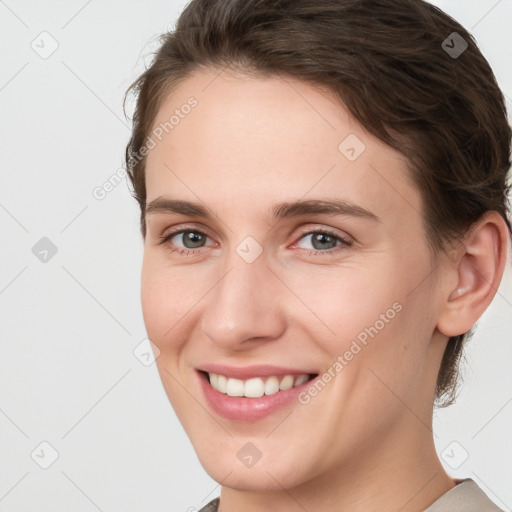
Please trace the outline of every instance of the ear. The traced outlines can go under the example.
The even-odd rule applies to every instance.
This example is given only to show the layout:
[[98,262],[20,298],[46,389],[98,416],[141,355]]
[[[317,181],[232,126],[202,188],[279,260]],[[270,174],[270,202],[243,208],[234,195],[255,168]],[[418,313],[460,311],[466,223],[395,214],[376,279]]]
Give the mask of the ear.
[[443,334],[449,337],[460,335],[470,330],[488,307],[495,295],[500,284],[508,257],[509,233],[506,223],[499,213],[495,211],[490,211],[485,214],[473,227],[460,247],[453,253],[453,257],[449,272],[455,273],[455,279],[448,280],[457,284],[449,287],[446,292],[438,320],[437,329]]

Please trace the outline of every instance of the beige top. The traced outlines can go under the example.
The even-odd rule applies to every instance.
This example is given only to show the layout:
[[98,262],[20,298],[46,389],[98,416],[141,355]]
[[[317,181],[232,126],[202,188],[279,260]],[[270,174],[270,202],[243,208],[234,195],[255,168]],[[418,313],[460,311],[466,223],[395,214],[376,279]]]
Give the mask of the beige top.
[[[457,485],[443,495],[423,512],[504,512],[495,505],[472,479],[466,479],[457,483]],[[198,512],[218,512],[219,498],[215,498]]]
[[468,478],[457,483],[457,485],[443,495],[424,511],[426,512],[503,512],[502,509],[498,508],[487,496],[473,480]]

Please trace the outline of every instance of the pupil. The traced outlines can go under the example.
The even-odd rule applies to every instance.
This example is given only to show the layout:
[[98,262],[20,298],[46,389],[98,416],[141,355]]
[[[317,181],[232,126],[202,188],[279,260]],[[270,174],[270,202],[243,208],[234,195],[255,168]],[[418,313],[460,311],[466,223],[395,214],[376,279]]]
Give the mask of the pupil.
[[[326,234],[321,233],[317,233],[319,234],[314,235],[312,240],[314,248],[317,249],[326,249],[325,245],[321,244],[327,242],[327,245],[329,245],[329,241],[334,242],[335,244],[335,242],[334,238]],[[321,243],[320,244],[320,248],[316,246],[317,242]],[[329,248],[335,247],[333,246],[331,247],[326,247]]]
[[190,231],[185,233],[185,240],[191,243],[192,245],[193,246],[189,246],[186,242],[185,245],[190,248],[200,247],[202,242],[203,237],[202,235],[195,232],[190,232]]

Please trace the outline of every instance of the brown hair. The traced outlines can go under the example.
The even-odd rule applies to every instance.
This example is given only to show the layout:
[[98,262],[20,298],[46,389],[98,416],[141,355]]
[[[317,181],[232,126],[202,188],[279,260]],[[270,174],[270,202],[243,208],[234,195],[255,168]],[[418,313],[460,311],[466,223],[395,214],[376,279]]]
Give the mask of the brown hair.
[[[169,92],[200,67],[228,68],[248,73],[293,77],[330,89],[367,130],[406,156],[411,166],[411,178],[421,193],[424,205],[423,218],[426,236],[434,255],[440,250],[446,250],[446,242],[461,241],[468,230],[486,211],[494,210],[500,213],[512,231],[507,215],[508,200],[507,173],[510,166],[511,129],[507,121],[504,99],[491,69],[472,37],[459,23],[437,8],[421,0],[191,0],[179,18],[175,30],[162,36],[162,43],[151,65],[129,89],[137,98],[131,138],[126,149],[126,166],[141,212],[141,232],[146,236],[145,217],[146,196],[144,147],[160,105]],[[472,331],[450,338],[439,371],[436,392],[437,406],[447,406],[455,400],[458,369],[463,343],[472,335]],[[467,47],[459,56],[449,48],[459,50]]]

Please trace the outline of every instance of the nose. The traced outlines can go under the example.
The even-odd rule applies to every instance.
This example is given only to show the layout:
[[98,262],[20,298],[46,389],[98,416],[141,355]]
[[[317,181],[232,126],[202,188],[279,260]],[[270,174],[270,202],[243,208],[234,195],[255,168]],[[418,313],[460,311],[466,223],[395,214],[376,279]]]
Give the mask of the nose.
[[283,310],[285,304],[281,300],[284,286],[276,277],[270,269],[263,255],[251,263],[247,263],[235,253],[226,263],[225,270],[222,277],[205,299],[207,299],[202,312],[201,325],[204,334],[220,347],[228,351],[243,351],[254,347],[256,342],[262,343],[280,338],[286,327],[286,316]]

